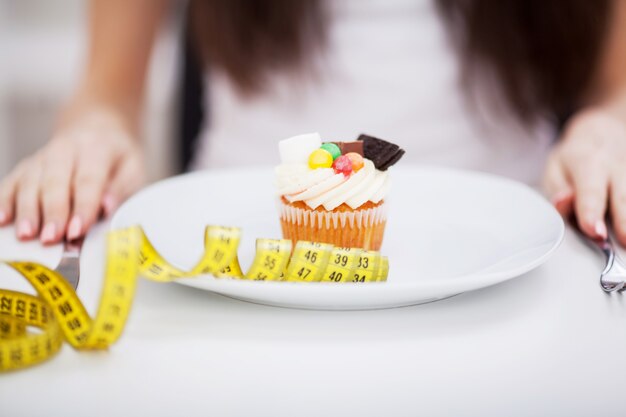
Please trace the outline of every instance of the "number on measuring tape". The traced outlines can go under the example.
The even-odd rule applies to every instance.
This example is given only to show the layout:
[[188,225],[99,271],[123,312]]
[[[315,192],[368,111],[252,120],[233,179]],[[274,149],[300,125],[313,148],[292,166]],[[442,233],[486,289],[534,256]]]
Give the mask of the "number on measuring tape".
[[214,274],[218,275],[228,267],[235,271],[237,265],[234,265],[234,261],[237,256],[237,250],[241,237],[241,233],[240,229],[232,227],[208,226],[205,230],[205,253],[199,263],[192,271],[192,275],[205,274]]
[[379,253],[374,251],[368,251],[362,250],[357,256],[356,265],[353,273],[350,282],[360,283],[365,282],[374,282],[378,280],[378,278],[381,262],[381,258]]
[[281,280],[288,263],[291,250],[291,240],[258,239],[256,246],[256,254],[251,267],[245,277],[248,279],[263,281],[270,280]]
[[355,261],[359,251],[360,250],[348,248],[333,247],[331,251],[330,256],[330,261],[321,279],[322,282],[346,282],[351,277],[356,266]]
[[298,282],[309,282],[320,281],[326,269],[330,255],[331,255],[332,245],[328,244],[303,241],[298,241],[293,252],[286,275],[287,281]]
[[339,271],[332,270],[328,276],[328,280],[334,282],[341,282],[343,278],[343,273]]

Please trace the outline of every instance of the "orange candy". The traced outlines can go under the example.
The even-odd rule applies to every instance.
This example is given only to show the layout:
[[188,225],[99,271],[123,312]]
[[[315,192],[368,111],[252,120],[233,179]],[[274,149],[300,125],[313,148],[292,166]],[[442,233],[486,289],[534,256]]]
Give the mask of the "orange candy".
[[352,170],[355,172],[359,171],[364,166],[364,162],[363,157],[359,154],[355,152],[350,152],[345,154],[345,156],[349,158],[352,163]]

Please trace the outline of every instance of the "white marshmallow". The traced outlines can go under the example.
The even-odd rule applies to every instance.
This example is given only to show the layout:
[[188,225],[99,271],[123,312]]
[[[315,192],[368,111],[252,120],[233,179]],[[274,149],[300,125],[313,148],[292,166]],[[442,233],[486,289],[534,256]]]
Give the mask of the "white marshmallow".
[[282,164],[287,164],[302,163],[307,164],[309,156],[312,152],[320,147],[322,143],[320,135],[316,131],[316,133],[303,134],[286,139],[279,142],[279,152]]

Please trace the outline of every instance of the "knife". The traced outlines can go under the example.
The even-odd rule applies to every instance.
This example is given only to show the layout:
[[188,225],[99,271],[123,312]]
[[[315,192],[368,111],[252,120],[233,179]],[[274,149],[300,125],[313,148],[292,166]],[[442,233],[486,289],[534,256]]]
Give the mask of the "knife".
[[54,270],[61,275],[76,289],[78,285],[80,276],[80,255],[84,238],[80,238],[69,241],[65,240],[63,244],[63,251],[61,259],[58,265]]

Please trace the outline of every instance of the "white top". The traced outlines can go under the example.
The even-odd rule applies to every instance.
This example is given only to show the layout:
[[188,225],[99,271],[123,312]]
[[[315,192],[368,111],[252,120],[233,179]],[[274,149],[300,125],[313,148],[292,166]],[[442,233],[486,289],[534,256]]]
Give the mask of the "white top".
[[353,140],[362,132],[395,142],[408,151],[400,163],[426,163],[481,170],[509,176],[527,182],[536,183],[541,175],[552,132],[548,128],[523,130],[511,117],[498,117],[488,121],[471,108],[459,85],[460,71],[459,60],[449,42],[444,25],[431,0],[334,0],[327,5],[332,7],[328,47],[317,63],[320,68],[318,76],[298,79],[282,74],[276,74],[271,81],[269,90],[251,99],[239,97],[225,75],[213,70],[208,76],[207,104],[210,111],[210,129],[205,129],[195,160],[195,168],[212,168],[242,165],[279,164],[277,141],[296,134],[319,131],[324,140]]

